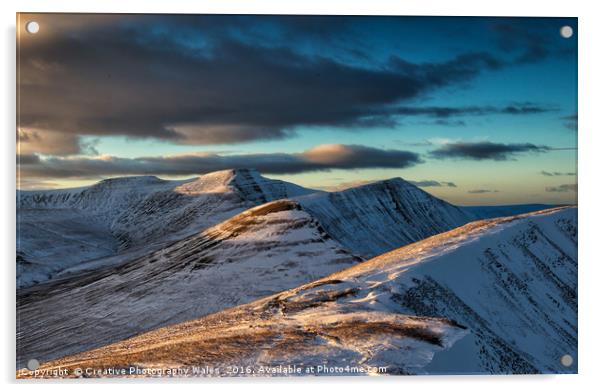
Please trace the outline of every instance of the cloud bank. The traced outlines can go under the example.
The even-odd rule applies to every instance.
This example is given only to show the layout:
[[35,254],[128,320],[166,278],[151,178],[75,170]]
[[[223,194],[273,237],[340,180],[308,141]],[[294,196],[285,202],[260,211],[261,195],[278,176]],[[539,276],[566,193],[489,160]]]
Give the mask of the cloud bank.
[[408,181],[412,184],[419,187],[452,187],[454,188],[458,186],[455,183],[451,182],[447,182],[431,180],[423,180],[421,181]]
[[569,192],[577,192],[577,188],[578,188],[577,184],[562,184],[562,185],[547,187],[545,188],[546,192],[562,192],[560,193]]
[[546,176],[574,176],[577,174],[574,172],[550,172],[543,170],[540,173],[541,175]]
[[539,152],[546,152],[551,149],[546,146],[539,146],[529,143],[524,143],[508,144],[488,142],[459,142],[446,144],[439,148],[430,152],[431,156],[438,159],[446,159],[450,158],[476,160],[495,160],[500,161],[512,159],[516,155],[520,153]]
[[422,162],[418,154],[401,150],[386,150],[357,145],[330,144],[317,146],[301,153],[287,154],[283,153],[265,154],[226,155],[204,153],[185,155],[132,158],[122,158],[109,156],[93,158],[85,157],[51,157],[43,159],[29,155],[21,157],[21,173],[27,177],[46,178],[93,177],[99,176],[152,174],[163,175],[196,175],[209,172],[233,168],[254,168],[265,174],[292,174],[339,169],[392,168],[406,168]]
[[493,189],[473,189],[475,190],[470,190],[466,193],[473,194],[478,194],[493,193],[497,193],[500,191]]

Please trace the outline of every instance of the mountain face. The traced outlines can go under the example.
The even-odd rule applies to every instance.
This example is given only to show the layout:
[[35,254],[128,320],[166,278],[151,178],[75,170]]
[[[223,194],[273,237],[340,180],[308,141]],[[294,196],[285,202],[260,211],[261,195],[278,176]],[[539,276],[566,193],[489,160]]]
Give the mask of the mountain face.
[[149,252],[160,247],[213,226],[251,207],[270,201],[318,192],[281,181],[264,178],[254,170],[238,169],[210,173],[192,180],[178,181],[165,181],[152,176],[128,177],[104,180],[90,187],[61,190],[39,191],[19,191],[17,195],[17,215],[18,287],[24,287],[47,280],[64,270],[87,261],[115,255],[129,250],[143,248]]
[[[298,203],[288,200],[280,200],[249,209],[220,224],[150,254],[114,267],[99,269],[56,282],[21,290],[17,300],[18,330],[27,332],[17,336],[18,363],[22,365],[30,358],[46,360],[86,350],[119,340],[165,325],[184,321],[248,302],[319,278],[357,263],[362,260],[352,255],[326,233],[317,221],[303,210]],[[271,198],[283,189],[273,189]],[[251,194],[260,194],[255,189]]]
[[395,178],[337,192],[307,195],[296,199],[324,226],[325,230],[347,248],[356,253],[365,257],[371,257],[465,224],[474,218],[461,209],[433,196],[404,180]]
[[[398,249],[311,283],[199,319],[159,329],[128,340],[44,364],[43,369],[68,369],[98,366],[127,369],[133,364],[144,370],[167,364],[173,368],[192,371],[191,366],[225,367],[234,364],[262,375],[260,366],[276,366],[280,364],[321,365],[342,369],[337,374],[367,374],[353,369],[363,369],[368,373],[379,373],[379,366],[385,366],[387,374],[444,373],[552,373],[575,372],[576,366],[564,368],[559,360],[565,353],[577,358],[577,208],[561,208],[526,215],[475,222]],[[241,372],[232,375],[251,375]]]

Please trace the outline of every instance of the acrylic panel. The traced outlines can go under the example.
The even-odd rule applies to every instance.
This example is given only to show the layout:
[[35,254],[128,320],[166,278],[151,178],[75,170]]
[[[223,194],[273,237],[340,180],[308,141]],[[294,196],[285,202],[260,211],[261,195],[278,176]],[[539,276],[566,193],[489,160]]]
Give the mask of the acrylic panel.
[[23,13],[17,15],[17,267],[16,373],[18,378],[298,376],[326,376],[577,373],[577,18],[494,17],[94,14]]

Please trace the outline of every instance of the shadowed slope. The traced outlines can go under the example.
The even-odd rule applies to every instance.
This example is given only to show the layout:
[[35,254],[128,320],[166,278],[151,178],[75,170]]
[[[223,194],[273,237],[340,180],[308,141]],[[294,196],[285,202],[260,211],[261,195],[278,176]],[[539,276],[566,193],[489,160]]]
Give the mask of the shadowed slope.
[[472,218],[461,209],[429,194],[399,177],[389,180],[381,181],[337,192],[307,195],[297,198],[305,209],[318,219],[326,230],[347,248],[365,257],[372,257],[402,246],[454,228],[469,222]]

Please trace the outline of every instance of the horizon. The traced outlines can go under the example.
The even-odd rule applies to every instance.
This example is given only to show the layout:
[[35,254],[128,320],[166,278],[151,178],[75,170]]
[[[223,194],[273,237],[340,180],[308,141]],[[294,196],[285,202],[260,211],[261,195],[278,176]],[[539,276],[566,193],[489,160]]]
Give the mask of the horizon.
[[[113,180],[124,178],[141,178],[148,177],[155,178],[162,181],[187,183],[197,180],[202,176],[224,171],[236,171],[243,170],[256,171],[262,177],[269,179],[276,179],[269,176],[265,176],[254,168],[232,168],[201,174],[197,176],[178,179],[169,179],[154,175],[130,175],[115,177],[109,177],[100,179],[90,184],[86,185],[63,188],[17,189],[17,192],[25,192],[64,191],[83,189],[96,185],[104,181]],[[316,188],[304,187],[312,191],[329,193],[340,192],[377,183],[399,179],[433,196],[428,190],[423,189],[419,181],[415,181],[403,178],[398,176],[384,179],[364,182],[360,182],[353,184],[343,184],[343,187],[314,187]],[[514,204],[489,204],[485,205],[477,204],[455,204],[460,207],[485,206],[508,206],[531,205],[547,205],[551,207],[571,206],[577,204],[556,204],[534,203]]]
[[[75,22],[65,14],[19,14],[18,70],[17,189],[56,189],[87,186],[106,178],[152,175],[165,179],[186,179],[229,167],[256,167],[262,175],[314,189],[330,190],[399,177],[444,200],[457,205],[577,204],[577,18],[361,17],[214,15],[80,15]],[[24,23],[33,18],[41,23],[38,35],[22,34]],[[566,40],[558,32],[566,24],[576,33]]]

